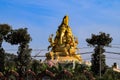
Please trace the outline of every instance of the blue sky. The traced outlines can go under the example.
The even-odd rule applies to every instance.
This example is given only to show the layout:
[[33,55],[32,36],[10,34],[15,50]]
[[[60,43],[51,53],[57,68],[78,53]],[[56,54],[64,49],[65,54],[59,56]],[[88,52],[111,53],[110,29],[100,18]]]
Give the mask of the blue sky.
[[[61,22],[63,17],[67,14],[69,17],[69,25],[72,29],[73,34],[79,39],[79,47],[87,46],[85,39],[90,37],[92,33],[97,34],[102,31],[103,32],[109,33],[113,38],[113,40],[112,44],[120,44],[120,21],[120,0],[0,0],[0,24],[5,23],[9,24],[10,25],[15,29],[23,27],[27,27],[30,34],[32,38],[32,42],[30,43],[30,47],[34,49],[46,49],[49,44],[48,42],[48,38],[51,33],[55,34],[56,31]],[[84,52],[89,50],[81,50],[82,53],[82,51]],[[115,50],[114,52],[117,50],[114,49],[112,50]],[[8,46],[7,46],[8,48],[10,47]]]

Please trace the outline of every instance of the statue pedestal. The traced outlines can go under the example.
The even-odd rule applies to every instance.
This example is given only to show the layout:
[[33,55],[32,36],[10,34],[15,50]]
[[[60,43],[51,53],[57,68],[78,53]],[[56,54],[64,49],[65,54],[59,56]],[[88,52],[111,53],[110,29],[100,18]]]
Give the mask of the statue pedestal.
[[79,57],[81,56],[76,55],[74,56],[59,56],[56,60],[59,62],[72,62],[73,61],[82,63],[80,62],[82,62],[82,58]]
[[64,54],[66,53],[59,52],[53,53],[55,52],[51,52],[47,53],[47,61],[48,59],[52,60],[56,60],[56,61],[61,63],[62,62],[70,62],[74,61],[77,62],[82,63],[82,59],[80,55],[75,54],[71,55],[62,55],[60,54]]

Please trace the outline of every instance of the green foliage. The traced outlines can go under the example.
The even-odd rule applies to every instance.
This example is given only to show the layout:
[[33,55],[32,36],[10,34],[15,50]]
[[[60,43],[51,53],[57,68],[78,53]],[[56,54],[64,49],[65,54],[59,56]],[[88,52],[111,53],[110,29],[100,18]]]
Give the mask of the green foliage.
[[17,51],[18,57],[16,63],[18,67],[18,71],[21,77],[22,75],[23,77],[23,73],[30,68],[31,56],[31,54],[30,54],[32,50],[32,49],[29,48],[29,45],[25,44],[21,44],[18,49],[18,53]]
[[87,41],[89,45],[96,46],[100,45],[103,46],[108,46],[112,41],[112,37],[109,36],[111,35],[101,32],[100,31],[99,35],[92,34],[91,38],[86,39],[86,41]]
[[[13,30],[9,25],[5,24],[1,24],[0,27],[0,48],[3,40],[4,40],[9,43],[13,45],[19,45],[17,44],[21,45],[18,47],[18,51],[17,52],[18,56],[15,62],[16,62],[18,70],[21,72],[25,71],[29,66],[31,59],[31,54],[30,54],[32,50],[33,49],[30,49],[28,44],[31,40],[30,34],[28,34],[27,29],[28,28],[22,28]],[[2,57],[2,60],[1,61],[5,60],[3,59],[4,57],[0,56],[0,59]],[[5,52],[4,54],[0,54],[4,56]]]
[[[105,59],[105,55],[101,53],[105,52],[104,51],[104,49],[103,48],[95,47],[95,51],[94,49],[95,53],[93,54],[92,55],[91,64],[92,62],[91,70],[96,74],[100,73],[100,63],[101,63],[101,73],[104,73],[106,68]],[[101,62],[100,62],[100,58],[101,58]],[[100,52],[100,50],[101,50],[101,51]]]
[[11,70],[12,70],[16,71],[16,66],[15,61],[6,61],[5,64],[5,71],[6,73]]
[[3,72],[4,71],[5,59],[5,52],[3,48],[2,49],[2,44],[4,39],[6,35],[10,32],[11,28],[9,25],[5,24],[0,24],[0,72]]
[[28,28],[22,28],[14,30],[13,30],[7,35],[6,40],[7,42],[13,45],[16,44],[14,45],[19,44],[25,44],[30,42],[31,40],[30,34],[28,34],[27,29]]
[[18,61],[21,63],[18,65],[27,66],[30,64],[31,58],[31,54],[30,54],[32,49],[29,49],[29,45],[25,44],[27,45],[21,44],[23,45],[20,45],[17,53],[18,55]]
[[102,80],[120,80],[120,73],[118,72],[113,71],[112,69],[108,69],[105,73],[102,78]]
[[81,73],[84,72],[84,70],[90,71],[90,66],[89,66],[85,64],[75,63],[75,67],[74,71],[79,73],[80,71]]
[[5,63],[5,52],[3,48],[0,48],[0,72],[4,72],[4,68],[5,66],[4,67]]
[[[109,36],[111,35],[102,32],[101,31],[99,35],[92,34],[91,38],[86,39],[86,41],[90,46],[94,46],[95,47],[94,52],[92,55],[91,64],[92,62],[91,70],[96,74],[98,74],[102,72],[103,74],[105,72],[106,66],[105,59],[105,55],[103,54],[105,51],[106,50],[102,48],[104,48],[104,46],[109,46],[109,45],[112,41],[112,37]],[[101,70],[100,68],[101,66]]]
[[5,73],[6,73],[11,70],[17,71],[16,66],[16,62],[15,64],[17,56],[14,54],[6,53],[5,56]]
[[42,63],[41,65],[40,61],[36,60],[32,60],[31,66],[31,70],[35,72],[37,74],[41,72]]
[[57,73],[59,73],[65,69],[62,65],[62,63],[61,65],[60,63],[56,66],[57,70],[56,69]]
[[77,73],[79,74],[74,74],[72,80],[90,80],[86,78],[85,74],[81,73]]
[[17,57],[18,56],[12,53],[6,53],[5,56],[5,61],[15,61],[15,60]]
[[0,24],[0,35],[4,36],[8,34],[11,30],[11,27],[7,24]]

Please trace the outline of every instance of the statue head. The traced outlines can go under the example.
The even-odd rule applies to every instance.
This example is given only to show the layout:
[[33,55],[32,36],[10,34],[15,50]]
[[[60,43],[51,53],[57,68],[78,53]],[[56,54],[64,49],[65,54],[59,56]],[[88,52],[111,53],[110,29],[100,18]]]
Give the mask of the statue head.
[[66,25],[68,25],[69,18],[66,14],[66,16],[64,16],[62,23]]

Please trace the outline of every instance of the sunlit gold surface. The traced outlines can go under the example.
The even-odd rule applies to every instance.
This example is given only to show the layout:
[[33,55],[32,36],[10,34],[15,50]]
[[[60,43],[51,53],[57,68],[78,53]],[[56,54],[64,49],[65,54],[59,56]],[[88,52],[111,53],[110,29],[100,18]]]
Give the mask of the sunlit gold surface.
[[53,34],[51,34],[48,40],[50,42],[50,46],[48,46],[48,51],[51,47],[51,51],[48,53],[46,53],[47,61],[48,59],[55,60],[56,60],[60,62],[63,61],[61,62],[68,61],[77,61],[82,62],[82,60],[81,56],[76,54],[77,46],[78,42],[77,38],[74,37],[72,33],[72,31],[69,25],[68,24],[69,20],[68,16],[65,16],[62,21],[62,22],[58,28],[56,32],[55,38]]

